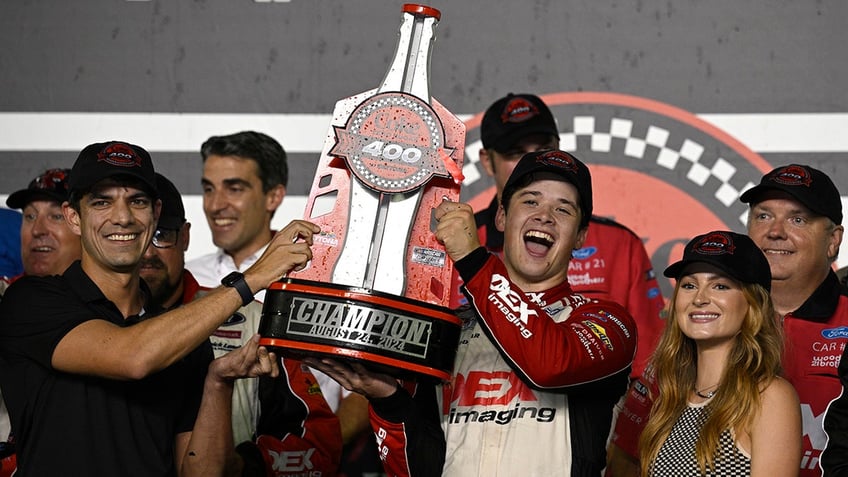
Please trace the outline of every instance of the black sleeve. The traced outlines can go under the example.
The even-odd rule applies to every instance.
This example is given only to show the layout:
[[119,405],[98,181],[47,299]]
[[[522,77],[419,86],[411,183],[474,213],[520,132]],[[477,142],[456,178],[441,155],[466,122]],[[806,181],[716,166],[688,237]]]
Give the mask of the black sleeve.
[[825,448],[820,457],[820,463],[826,477],[848,476],[848,347],[843,352],[838,370],[839,377],[842,385],[842,393],[830,403],[824,418],[823,426],[828,438]]
[[399,387],[397,391],[389,397],[370,400],[372,412],[371,418],[383,464],[388,475],[420,477],[441,476],[447,450],[444,434],[440,424],[440,415],[436,397],[437,387],[430,383],[423,382],[415,385],[412,396],[405,388]]

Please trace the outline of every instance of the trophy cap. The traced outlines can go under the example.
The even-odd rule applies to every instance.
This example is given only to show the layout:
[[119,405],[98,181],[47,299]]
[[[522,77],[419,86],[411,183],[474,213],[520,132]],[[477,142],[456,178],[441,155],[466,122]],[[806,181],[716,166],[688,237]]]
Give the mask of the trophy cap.
[[402,8],[402,12],[405,13],[417,14],[436,18],[436,20],[440,20],[441,13],[438,9],[424,5],[416,4],[404,4]]

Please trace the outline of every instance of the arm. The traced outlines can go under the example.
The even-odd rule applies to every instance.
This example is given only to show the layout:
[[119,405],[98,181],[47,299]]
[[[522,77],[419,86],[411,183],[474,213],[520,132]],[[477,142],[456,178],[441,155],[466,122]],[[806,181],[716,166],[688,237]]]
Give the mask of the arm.
[[275,377],[280,374],[276,356],[260,346],[258,333],[242,347],[214,360],[210,365],[204,385],[203,396],[193,431],[178,434],[175,443],[175,453],[176,465],[180,476],[197,476],[231,474],[239,474],[235,458],[231,421],[233,385],[236,379],[267,375]]
[[637,477],[640,473],[639,448],[639,439],[648,419],[653,403],[653,398],[658,392],[654,376],[649,366],[643,375],[632,381],[625,396],[624,401],[614,427],[608,448],[607,459],[606,477]]
[[619,306],[609,302],[589,303],[578,296],[546,297],[554,306],[554,300],[563,299],[561,309],[550,316],[537,300],[527,295],[511,281],[504,263],[480,247],[471,206],[462,203],[442,202],[433,214],[439,222],[436,231],[437,238],[444,246],[465,284],[465,290],[473,307],[481,318],[481,326],[516,371],[535,387],[541,389],[559,388],[595,380],[612,375],[630,366],[636,347],[636,328],[629,314]]
[[827,441],[820,458],[820,464],[825,475],[839,475],[848,474],[848,348],[843,352],[839,366],[839,376],[842,386],[841,394],[829,404],[824,417],[823,427],[827,435]]
[[761,408],[752,425],[751,432],[751,477],[762,477],[797,476],[801,460],[802,438],[800,406],[798,397],[793,387],[786,381],[781,378],[775,378],[762,393]]
[[[241,305],[241,299],[235,289],[219,287],[203,298],[164,314],[128,327],[122,327],[104,320],[92,319],[78,325],[64,335],[54,349],[51,361],[54,368],[69,373],[93,375],[116,379],[139,379],[164,368],[180,359],[206,339]],[[289,271],[302,269],[311,258],[312,235],[319,231],[316,225],[303,221],[294,221],[277,233],[264,254],[244,275],[252,291],[262,290]],[[295,243],[298,238],[303,240]]]
[[384,374],[371,372],[358,362],[347,363],[335,360],[310,358],[305,361],[311,366],[320,370],[337,381],[345,388],[363,395],[369,399],[371,426],[375,433],[381,460],[387,474],[393,476],[425,477],[441,475],[446,453],[445,437],[440,425],[440,417],[436,396],[436,387],[424,383],[400,385],[396,379]]

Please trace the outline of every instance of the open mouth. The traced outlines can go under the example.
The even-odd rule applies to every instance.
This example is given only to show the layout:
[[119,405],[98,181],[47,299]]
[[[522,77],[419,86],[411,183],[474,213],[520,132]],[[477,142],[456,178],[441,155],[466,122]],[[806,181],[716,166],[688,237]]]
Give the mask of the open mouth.
[[525,245],[530,253],[536,255],[543,255],[554,245],[554,238],[549,234],[540,231],[532,230],[525,233],[524,237]]
[[111,241],[116,241],[123,242],[135,240],[139,235],[135,233],[130,233],[128,234],[111,234],[107,236],[107,239]]
[[233,224],[237,221],[236,220],[232,218],[215,218],[214,220],[213,218],[213,222],[216,226],[223,227],[228,226]]

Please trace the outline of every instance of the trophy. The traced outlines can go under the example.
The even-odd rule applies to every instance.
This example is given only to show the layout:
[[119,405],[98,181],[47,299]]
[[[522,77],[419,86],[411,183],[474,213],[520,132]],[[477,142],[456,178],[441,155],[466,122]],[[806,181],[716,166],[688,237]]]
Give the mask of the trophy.
[[459,201],[465,125],[429,94],[429,71],[431,47],[441,12],[425,5],[404,4],[396,52],[380,87],[337,101],[303,217],[321,226],[321,232],[314,237],[313,258],[305,270],[290,274],[268,288],[259,329],[260,343],[292,356],[319,355],[358,360],[370,368],[400,377],[411,375],[446,380],[450,377],[462,323],[449,308],[453,267],[442,245],[435,239],[433,211],[443,200]]

